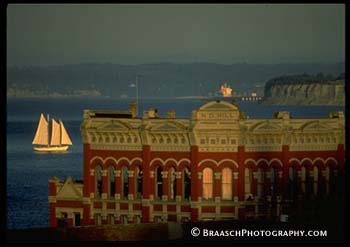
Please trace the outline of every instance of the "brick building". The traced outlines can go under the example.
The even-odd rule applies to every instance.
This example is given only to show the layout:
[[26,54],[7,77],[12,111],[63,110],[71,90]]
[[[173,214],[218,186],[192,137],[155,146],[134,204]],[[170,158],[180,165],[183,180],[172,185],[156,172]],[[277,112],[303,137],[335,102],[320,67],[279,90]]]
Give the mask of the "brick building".
[[288,112],[278,112],[270,119],[247,119],[235,104],[224,101],[212,101],[193,111],[190,119],[177,119],[174,111],[169,111],[166,117],[159,117],[155,108],[144,112],[142,118],[137,118],[136,104],[130,104],[129,111],[103,111],[85,110],[81,131],[84,146],[83,169],[83,182],[74,181],[70,176],[65,182],[53,177],[49,181],[50,226],[56,226],[63,219],[70,225],[84,225],[171,221],[236,219],[265,216],[266,201],[291,201],[310,196],[328,196],[334,188],[338,171],[344,167],[345,157],[344,135],[345,135],[344,116],[342,112],[329,113],[329,118],[319,119],[292,119]]

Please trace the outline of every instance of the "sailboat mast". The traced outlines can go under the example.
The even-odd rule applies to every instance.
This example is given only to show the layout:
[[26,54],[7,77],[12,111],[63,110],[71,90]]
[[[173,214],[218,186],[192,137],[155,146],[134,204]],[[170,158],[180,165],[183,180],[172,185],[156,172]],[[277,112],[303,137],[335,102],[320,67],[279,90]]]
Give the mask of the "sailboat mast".
[[47,114],[48,129],[49,133],[48,134],[48,145],[47,145],[49,148],[50,144],[50,127],[49,114]]

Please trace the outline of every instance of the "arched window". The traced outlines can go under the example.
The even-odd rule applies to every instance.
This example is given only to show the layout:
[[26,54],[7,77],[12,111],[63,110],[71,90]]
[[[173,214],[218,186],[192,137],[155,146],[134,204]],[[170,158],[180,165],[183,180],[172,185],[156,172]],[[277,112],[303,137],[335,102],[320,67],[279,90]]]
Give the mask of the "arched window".
[[155,194],[157,198],[157,199],[161,199],[163,193],[162,190],[162,170],[160,166],[159,165],[156,169],[155,180],[155,185],[156,183],[155,190],[156,190]]
[[277,175],[278,177],[277,170],[275,167],[271,167],[271,174],[270,178],[271,184],[271,195],[272,197],[276,196],[277,180]]
[[113,166],[109,166],[108,171],[108,195],[110,198],[114,197],[115,193],[115,170]]
[[183,177],[182,175],[183,183],[183,191],[184,189],[183,193],[184,197],[185,200],[189,200],[191,195],[191,185],[190,170],[189,172],[188,168],[185,168],[183,172]]
[[212,199],[213,197],[213,170],[210,168],[205,168],[203,171],[203,198],[206,199]]
[[136,198],[141,198],[142,196],[142,184],[143,172],[141,168],[137,166],[135,170],[135,182],[136,194]]
[[252,178],[252,172],[250,168],[245,168],[245,197],[247,199],[251,196],[251,192]]
[[305,168],[305,186],[306,196],[308,197],[312,194],[313,190],[313,182],[310,176],[310,170],[307,168]]
[[313,173],[314,177],[313,175],[314,179],[313,188],[314,194],[315,196],[319,195],[320,186],[318,185],[320,185],[319,181],[320,183],[319,174],[319,170],[317,166],[314,166]]
[[224,168],[222,172],[222,198],[225,200],[232,200],[232,170],[229,168]]
[[100,167],[99,165],[95,167],[95,192],[96,190],[95,196],[98,198],[100,198],[102,193],[102,170],[101,165]]
[[175,200],[176,194],[176,180],[175,169],[172,167],[171,167],[168,172],[168,195],[170,200]]
[[330,167],[327,167],[329,171],[328,172],[328,180],[329,194],[332,195],[334,194],[335,190],[335,183],[336,179],[335,174],[335,168],[332,166],[328,166]]
[[257,177],[257,195],[258,197],[262,197],[264,194],[264,186],[265,176],[265,172],[262,168],[258,168]]
[[127,166],[123,166],[122,169],[122,177],[121,175],[122,181],[122,198],[127,199],[129,190],[129,183],[128,172],[128,168]]
[[304,166],[302,166],[301,169],[301,188],[303,193],[305,194],[306,192],[305,186],[306,182],[306,170]]
[[289,179],[288,184],[289,194],[289,198],[294,200],[295,198],[296,193],[297,189],[296,184],[297,186],[297,182],[295,168],[293,167],[289,167]]

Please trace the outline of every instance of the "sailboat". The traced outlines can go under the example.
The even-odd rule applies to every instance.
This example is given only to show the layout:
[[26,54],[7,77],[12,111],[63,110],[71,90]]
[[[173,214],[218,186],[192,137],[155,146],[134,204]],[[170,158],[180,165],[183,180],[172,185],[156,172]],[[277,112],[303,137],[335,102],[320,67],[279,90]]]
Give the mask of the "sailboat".
[[61,120],[58,122],[52,118],[51,131],[51,137],[50,139],[49,116],[46,120],[43,114],[41,114],[39,122],[36,133],[32,142],[33,145],[36,145],[32,148],[36,151],[43,152],[62,152],[67,151],[69,147],[72,143],[70,138]]

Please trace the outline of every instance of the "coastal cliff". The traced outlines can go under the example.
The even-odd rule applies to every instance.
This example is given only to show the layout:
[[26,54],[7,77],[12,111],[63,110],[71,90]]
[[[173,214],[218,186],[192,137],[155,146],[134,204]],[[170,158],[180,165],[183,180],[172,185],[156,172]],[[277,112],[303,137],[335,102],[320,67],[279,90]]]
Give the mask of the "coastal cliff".
[[303,75],[304,79],[300,76],[296,79],[292,77],[283,77],[275,78],[267,82],[265,86],[265,104],[278,105],[345,105],[345,81],[342,75],[336,78],[324,78],[324,80],[317,80],[317,78]]

